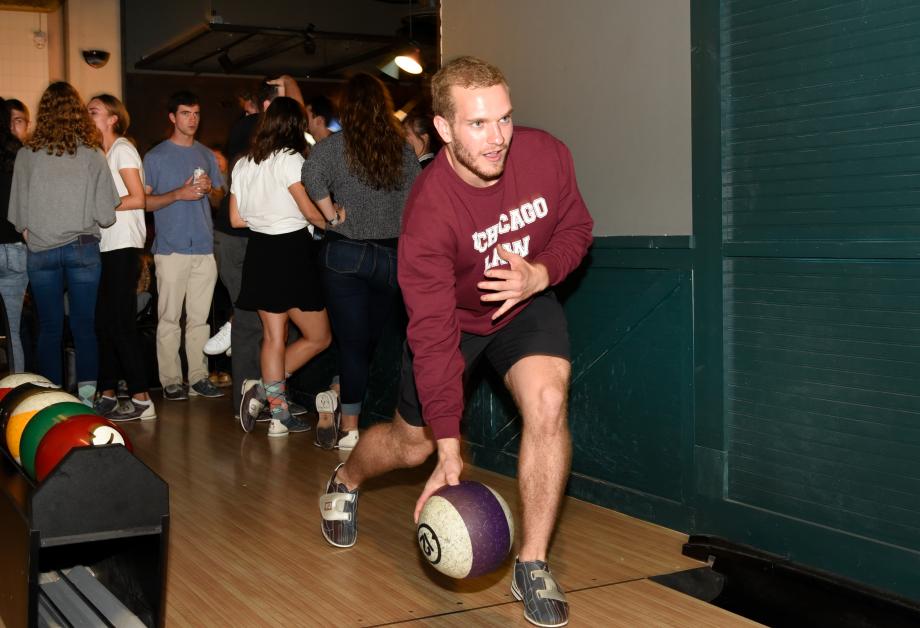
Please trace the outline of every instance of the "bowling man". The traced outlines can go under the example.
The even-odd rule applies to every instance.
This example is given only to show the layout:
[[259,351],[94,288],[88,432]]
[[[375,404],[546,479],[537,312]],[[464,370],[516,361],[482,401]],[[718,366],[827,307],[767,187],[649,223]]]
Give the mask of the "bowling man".
[[547,564],[547,551],[570,468],[571,446],[567,422],[567,392],[571,373],[566,316],[551,289],[579,266],[591,243],[593,223],[578,189],[571,154],[560,141],[540,130],[513,127],[509,88],[501,70],[479,59],[464,56],[445,65],[432,79],[434,122],[446,146],[416,181],[406,205],[399,245],[398,276],[409,316],[397,414],[392,422],[379,424],[366,431],[346,463],[335,470],[320,501],[323,535],[332,545],[347,547],[356,543],[358,487],[366,480],[394,469],[419,465],[437,451],[438,462],[418,500],[415,515],[439,487],[458,484],[462,468],[459,424],[463,410],[466,376],[483,356],[502,376],[523,418],[518,475],[523,515],[523,536],[511,586],[514,597],[523,601],[525,618],[537,626],[562,626],[568,622],[568,603]]

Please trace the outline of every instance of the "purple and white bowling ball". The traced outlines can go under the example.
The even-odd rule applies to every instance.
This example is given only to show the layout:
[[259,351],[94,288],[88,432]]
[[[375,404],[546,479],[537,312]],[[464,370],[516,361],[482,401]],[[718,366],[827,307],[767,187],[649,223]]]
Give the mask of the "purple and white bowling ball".
[[461,481],[458,485],[442,487],[427,500],[420,515],[417,530],[417,541],[424,557],[434,568],[448,576],[459,579],[484,575],[498,568],[509,554],[514,538],[514,528],[513,519],[507,504],[498,493],[481,483],[470,481]]

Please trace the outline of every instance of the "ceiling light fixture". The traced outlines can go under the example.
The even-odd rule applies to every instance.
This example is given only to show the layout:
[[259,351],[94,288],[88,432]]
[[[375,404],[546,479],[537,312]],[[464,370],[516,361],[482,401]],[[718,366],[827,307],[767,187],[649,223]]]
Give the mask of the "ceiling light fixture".
[[399,68],[410,74],[416,75],[422,73],[423,68],[420,62],[420,52],[418,48],[413,48],[413,49],[395,57],[394,62]]

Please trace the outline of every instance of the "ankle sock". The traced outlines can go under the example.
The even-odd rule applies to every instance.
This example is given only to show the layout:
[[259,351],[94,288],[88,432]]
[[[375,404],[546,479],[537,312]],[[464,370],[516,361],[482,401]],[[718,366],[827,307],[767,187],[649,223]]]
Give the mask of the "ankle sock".
[[281,421],[291,417],[286,397],[286,383],[283,379],[279,381],[266,382],[264,386],[271,413],[272,418]]
[[81,402],[90,407],[93,407],[93,401],[96,391],[96,381],[85,381],[81,382],[78,382],[77,387],[78,396]]

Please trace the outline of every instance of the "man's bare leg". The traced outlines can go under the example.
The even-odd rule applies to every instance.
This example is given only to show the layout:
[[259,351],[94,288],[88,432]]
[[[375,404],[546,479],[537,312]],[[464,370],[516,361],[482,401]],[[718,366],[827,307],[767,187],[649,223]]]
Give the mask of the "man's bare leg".
[[336,473],[337,481],[345,484],[348,490],[353,490],[367,480],[395,469],[414,467],[423,463],[435,450],[435,442],[429,428],[410,426],[397,412],[392,421],[375,424],[367,430],[362,432],[361,438],[344,465]]
[[522,543],[519,553],[519,561],[545,560],[569,473],[571,460],[571,443],[567,418],[568,387],[570,375],[570,363],[564,359],[548,356],[528,356],[515,363],[505,376],[505,384],[511,392],[523,418],[523,425],[518,472],[519,489],[523,512]]

